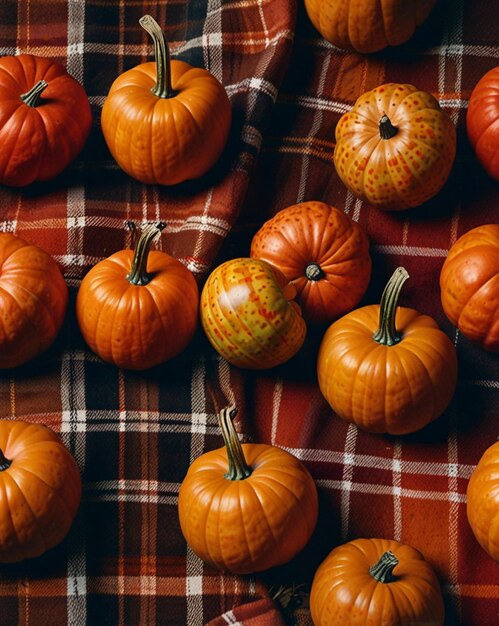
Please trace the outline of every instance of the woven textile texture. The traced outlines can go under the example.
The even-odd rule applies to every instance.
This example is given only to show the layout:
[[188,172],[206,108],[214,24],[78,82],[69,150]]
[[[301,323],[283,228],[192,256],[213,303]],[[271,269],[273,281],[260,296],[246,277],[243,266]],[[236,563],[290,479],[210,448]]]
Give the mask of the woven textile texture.
[[[0,227],[41,246],[59,263],[71,292],[65,324],[53,348],[24,367],[0,373],[0,417],[44,423],[59,433],[78,463],[83,479],[83,502],[67,539],[52,551],[29,562],[0,567],[0,621],[4,624],[100,624],[196,626],[240,623],[253,626],[284,623],[269,598],[276,589],[293,584],[303,591],[303,605],[294,612],[297,623],[310,624],[305,597],[316,567],[334,546],[357,537],[389,537],[411,544],[425,555],[438,574],[445,600],[447,626],[492,626],[499,623],[499,578],[497,564],[477,545],[466,519],[466,486],[481,453],[498,438],[499,358],[470,343],[447,321],[439,301],[438,274],[450,247],[461,234],[478,225],[499,222],[499,186],[481,169],[467,141],[465,123],[468,100],[479,77],[496,65],[499,54],[499,1],[440,0],[431,16],[410,41],[400,47],[368,56],[340,50],[327,43],[310,24],[301,0],[44,0],[2,0],[0,7],[0,55],[29,53],[58,59],[85,88],[92,104],[93,128],[84,151],[57,180],[18,190],[0,187]],[[362,304],[378,302],[384,284],[395,268],[403,264],[410,274],[400,303],[432,316],[456,345],[459,367],[459,384],[450,406],[438,420],[415,434],[399,437],[367,434],[337,418],[321,395],[316,380],[316,356],[324,328],[309,328],[304,348],[290,362],[268,371],[252,372],[234,368],[212,351],[200,328],[186,351],[161,367],[135,374],[104,363],[86,347],[75,322],[74,301],[81,279],[94,263],[131,243],[126,220],[142,223],[163,219],[168,225],[155,245],[184,262],[201,285],[212,268],[224,259],[249,255],[250,240],[263,222],[282,208],[306,200],[322,200],[345,211],[365,228],[371,243],[372,279]],[[215,412],[225,403],[238,405],[236,426],[243,441],[260,441],[284,448],[305,462],[319,489],[319,522],[310,543],[291,563],[254,577],[225,575],[205,565],[186,547],[177,518],[177,492],[191,462],[204,452],[223,445]],[[220,162],[202,179],[169,188],[141,184],[122,173],[106,149],[100,126],[100,112],[107,93],[117,74],[152,58],[152,44],[138,22],[143,14],[151,14],[165,30],[173,57],[210,70],[224,85],[233,107],[232,133]],[[335,124],[364,91],[386,82],[412,83],[434,95],[457,127],[458,148],[455,164],[444,190],[422,207],[399,213],[384,213],[354,198],[337,177],[332,160]]]

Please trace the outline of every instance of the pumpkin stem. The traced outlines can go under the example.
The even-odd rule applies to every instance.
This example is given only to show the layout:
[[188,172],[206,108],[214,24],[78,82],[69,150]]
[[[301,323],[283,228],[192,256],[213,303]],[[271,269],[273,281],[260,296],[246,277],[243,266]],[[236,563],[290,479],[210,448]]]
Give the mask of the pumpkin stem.
[[379,326],[372,338],[381,345],[391,346],[397,343],[402,339],[402,335],[397,332],[395,325],[396,308],[401,290],[404,283],[410,276],[404,267],[398,267],[394,272],[386,285],[381,297],[379,319]]
[[147,262],[150,249],[154,237],[166,227],[166,222],[160,222],[154,225],[150,225],[142,230],[137,242],[130,272],[126,278],[131,284],[142,286],[148,284],[151,279],[151,275],[147,273]]
[[393,125],[387,115],[384,113],[379,122],[379,130],[381,138],[385,140],[391,139],[393,137],[398,133],[398,128]]
[[369,568],[369,572],[378,582],[387,583],[394,581],[396,578],[393,574],[393,570],[399,562],[396,556],[389,550],[384,552],[377,563]]
[[223,476],[229,480],[243,480],[251,475],[252,471],[246,461],[242,447],[232,421],[238,411],[233,407],[226,407],[219,412],[219,421],[227,453],[229,467],[228,472]]
[[4,454],[2,450],[0,448],[0,471],[3,471],[9,468],[12,463],[12,460],[7,459]]
[[37,83],[27,92],[21,95],[20,94],[20,99],[26,104],[31,107],[35,107],[39,105],[39,98],[41,94],[45,89],[48,85],[47,81],[42,79]]
[[164,34],[161,28],[156,21],[151,15],[145,15],[138,20],[140,24],[153,39],[156,65],[156,84],[151,90],[153,94],[161,98],[172,98],[175,94],[171,82],[171,69],[169,48]]
[[318,281],[324,276],[324,272],[320,266],[316,263],[312,262],[313,263],[309,263],[305,269],[305,274],[307,278],[312,281]]

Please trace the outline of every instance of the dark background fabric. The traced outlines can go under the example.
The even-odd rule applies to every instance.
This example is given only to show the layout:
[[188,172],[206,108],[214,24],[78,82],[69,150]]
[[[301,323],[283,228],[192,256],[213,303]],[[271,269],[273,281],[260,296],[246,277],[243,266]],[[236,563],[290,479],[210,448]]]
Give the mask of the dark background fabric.
[[[499,48],[498,1],[487,3],[441,0],[428,21],[406,45],[368,56],[340,50],[325,42],[310,24],[300,0],[88,1],[3,0],[0,4],[0,55],[28,53],[56,58],[85,86],[92,106],[94,128],[81,156],[57,180],[20,190],[0,187],[0,227],[45,248],[58,261],[71,291],[64,328],[51,350],[18,370],[0,372],[0,418],[42,422],[57,431],[76,458],[83,477],[83,502],[69,536],[58,548],[30,562],[0,567],[0,616],[4,624],[165,624],[194,626],[248,619],[248,624],[270,624],[275,607],[265,599],[281,585],[301,585],[303,604],[294,619],[309,624],[306,596],[315,568],[334,546],[357,537],[393,537],[419,548],[438,573],[446,605],[446,625],[486,626],[498,624],[498,567],[477,544],[466,521],[466,484],[480,456],[498,437],[499,360],[463,338],[442,314],[437,278],[448,250],[459,235],[478,225],[498,222],[499,186],[480,168],[466,138],[465,122],[468,99],[477,80],[497,63]],[[214,353],[200,329],[184,353],[164,365],[142,373],[125,372],[103,362],[86,348],[75,323],[74,300],[82,276],[98,261],[131,243],[125,222],[167,221],[168,226],[155,245],[184,262],[202,285],[210,270],[224,259],[248,255],[251,238],[264,221],[286,206],[306,200],[322,200],[343,210],[364,227],[372,244],[373,276],[362,304],[378,301],[383,286],[395,267],[403,264],[411,274],[400,303],[432,316],[455,343],[459,362],[459,382],[454,399],[443,416],[418,433],[403,437],[371,435],[341,421],[331,410],[318,389],[314,365],[324,328],[309,328],[305,346],[290,362],[271,370],[255,373],[234,368]],[[191,462],[203,452],[223,445],[215,414],[226,402],[238,405],[237,427],[243,441],[260,441],[285,448],[303,461],[318,484],[320,505],[318,526],[307,548],[287,565],[254,577],[225,575],[204,565],[184,543],[177,517],[177,492]],[[152,45],[137,20],[148,12],[164,27],[174,57],[208,69],[224,84],[234,109],[231,136],[219,164],[203,179],[169,188],[142,185],[119,170],[107,151],[100,128],[100,109],[116,75],[152,57]],[[457,126],[458,146],[456,161],[445,189],[422,207],[401,213],[383,213],[355,199],[337,177],[332,160],[335,124],[364,91],[388,81],[412,83],[432,93]]]

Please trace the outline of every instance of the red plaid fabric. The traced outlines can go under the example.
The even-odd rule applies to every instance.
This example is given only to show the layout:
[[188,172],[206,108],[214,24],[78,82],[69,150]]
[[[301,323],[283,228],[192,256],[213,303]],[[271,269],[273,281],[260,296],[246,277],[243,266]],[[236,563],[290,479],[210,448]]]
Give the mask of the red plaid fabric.
[[[467,523],[465,509],[467,480],[484,450],[498,438],[499,359],[466,341],[445,318],[439,300],[438,275],[448,250],[457,237],[476,225],[499,222],[499,187],[480,168],[466,139],[465,118],[469,96],[479,77],[498,63],[498,2],[440,2],[428,21],[407,44],[369,57],[339,50],[324,41],[311,25],[299,0],[125,1],[5,0],[0,5],[0,54],[33,53],[58,59],[86,87],[95,120],[85,152],[55,181],[20,190],[0,188],[0,227],[44,247],[59,263],[72,292],[66,322],[55,346],[22,369],[0,372],[0,418],[39,421],[58,431],[78,462],[83,478],[83,502],[70,534],[59,547],[31,562],[0,568],[0,615],[4,624],[159,624],[201,626],[210,623],[279,624],[269,589],[297,584],[308,590],[316,567],[334,546],[357,537],[392,537],[420,549],[438,573],[446,605],[446,626],[493,626],[498,623],[499,583],[497,566],[477,544]],[[73,302],[81,277],[97,261],[129,244],[125,220],[168,222],[157,246],[185,262],[201,284],[211,269],[225,258],[248,255],[251,238],[265,220],[285,207],[304,200],[323,200],[343,210],[364,227],[371,241],[373,276],[363,304],[378,301],[384,283],[396,266],[403,264],[411,275],[400,302],[434,317],[455,343],[459,361],[459,385],[446,414],[422,431],[402,438],[366,434],[336,417],[320,394],[314,370],[323,328],[310,328],[303,349],[289,362],[268,372],[248,372],[231,367],[214,353],[200,330],[187,350],[173,361],[147,372],[129,373],[105,364],[87,349],[76,327]],[[221,402],[237,404],[240,437],[281,446],[303,460],[317,482],[320,496],[319,524],[308,546],[289,564],[254,577],[229,576],[205,566],[187,547],[180,531],[176,510],[178,489],[190,463],[203,452],[223,445],[215,414]],[[232,134],[220,164],[203,179],[170,188],[142,185],[123,174],[108,154],[100,128],[100,111],[111,82],[119,73],[152,57],[152,46],[137,20],[148,12],[165,28],[173,56],[210,70],[224,83],[234,111]],[[458,135],[457,159],[446,188],[424,206],[398,214],[383,213],[357,200],[344,188],[333,167],[334,129],[339,118],[365,90],[388,81],[412,83],[434,94],[455,123]],[[294,615],[299,623],[310,623],[306,603]]]

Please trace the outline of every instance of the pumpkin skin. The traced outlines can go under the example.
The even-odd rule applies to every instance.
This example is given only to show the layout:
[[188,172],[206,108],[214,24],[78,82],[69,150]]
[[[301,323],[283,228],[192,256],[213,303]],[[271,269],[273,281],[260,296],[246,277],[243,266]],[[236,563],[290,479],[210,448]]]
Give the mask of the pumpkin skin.
[[38,556],[61,542],[69,531],[79,506],[82,488],[79,469],[73,457],[55,432],[43,425],[15,420],[0,420],[0,563],[11,563]]
[[436,4],[436,0],[385,0],[381,3],[377,0],[304,0],[305,7],[310,20],[323,37],[335,46],[345,49],[353,49],[360,53],[371,53],[379,51],[389,46],[401,45],[410,39],[418,27],[423,24]]
[[68,289],[59,267],[49,254],[39,247],[11,233],[0,233],[0,369],[13,368],[24,364],[43,352],[53,343],[63,324],[68,302]]
[[191,464],[179,490],[178,511],[181,530],[189,546],[202,560],[219,569],[238,574],[246,574],[262,571],[287,562],[306,545],[315,527],[318,514],[318,501],[317,488],[307,469],[296,457],[276,447],[264,444],[240,444],[232,422],[231,409],[227,408],[220,413],[220,420],[225,447],[202,454]]
[[453,344],[432,318],[413,309],[396,306],[399,292],[408,275],[404,268],[398,268],[388,283],[379,305],[369,305],[348,313],[330,326],[323,337],[318,353],[317,370],[320,390],[336,414],[343,419],[369,432],[400,435],[417,431],[443,413],[454,393],[457,382],[457,358]]
[[490,352],[499,352],[499,225],[489,224],[472,229],[460,237],[451,248],[441,270],[440,277],[441,300],[444,311],[450,321],[469,339]]
[[144,16],[139,22],[154,39],[156,62],[144,63],[120,75],[113,83],[103,106],[101,119],[102,131],[107,145],[114,159],[127,174],[144,183],[171,185],[200,177],[211,169],[220,157],[228,137],[231,121],[231,106],[225,90],[216,78],[205,69],[193,67],[182,61],[170,60],[167,46],[160,28],[151,16]]
[[403,210],[421,205],[435,195],[445,184],[452,168],[456,152],[456,130],[449,116],[440,107],[436,99],[430,94],[407,84],[387,83],[367,92],[358,98],[352,109],[341,117],[336,127],[336,144],[334,152],[334,164],[340,179],[355,196],[380,209],[388,211]]
[[303,344],[306,333],[306,326],[298,306],[292,299],[297,291],[278,269],[260,259],[236,258],[225,262],[215,268],[209,276],[202,290],[200,304],[200,315],[202,327],[213,348],[224,358],[237,367],[253,369],[266,369],[283,363],[296,354]]
[[343,212],[322,202],[311,201],[297,204],[281,210],[261,227],[252,239],[250,256],[264,260],[277,267],[297,289],[296,299],[306,321],[318,324],[329,323],[354,308],[359,302],[367,289],[371,273],[371,263],[368,238],[360,226]]
[[2,148],[0,155],[0,183],[15,187],[25,186],[38,181],[47,181],[61,173],[80,152],[85,144],[91,129],[92,117],[89,101],[84,89],[62,66],[50,59],[27,54],[0,57],[0,144]]
[[153,239],[166,224],[160,223],[153,227],[144,228],[135,250],[121,250],[95,265],[82,280],[76,299],[76,316],[81,333],[89,347],[104,360],[124,369],[143,370],[160,364],[179,354],[191,341],[197,326],[199,298],[199,290],[193,275],[180,261],[161,251],[148,251]]
[[470,478],[467,489],[467,517],[471,528],[479,544],[494,559],[499,562],[499,441],[497,441],[484,452]]
[[310,596],[310,610],[314,626],[357,626],[361,624],[382,624],[386,626],[441,626],[444,622],[444,605],[438,580],[432,568],[419,551],[412,547],[394,540],[374,539],[357,539],[339,546],[330,553],[316,571],[312,584]]
[[467,132],[469,140],[480,163],[492,178],[499,181],[499,65],[486,73],[476,85],[471,94],[466,118]]

